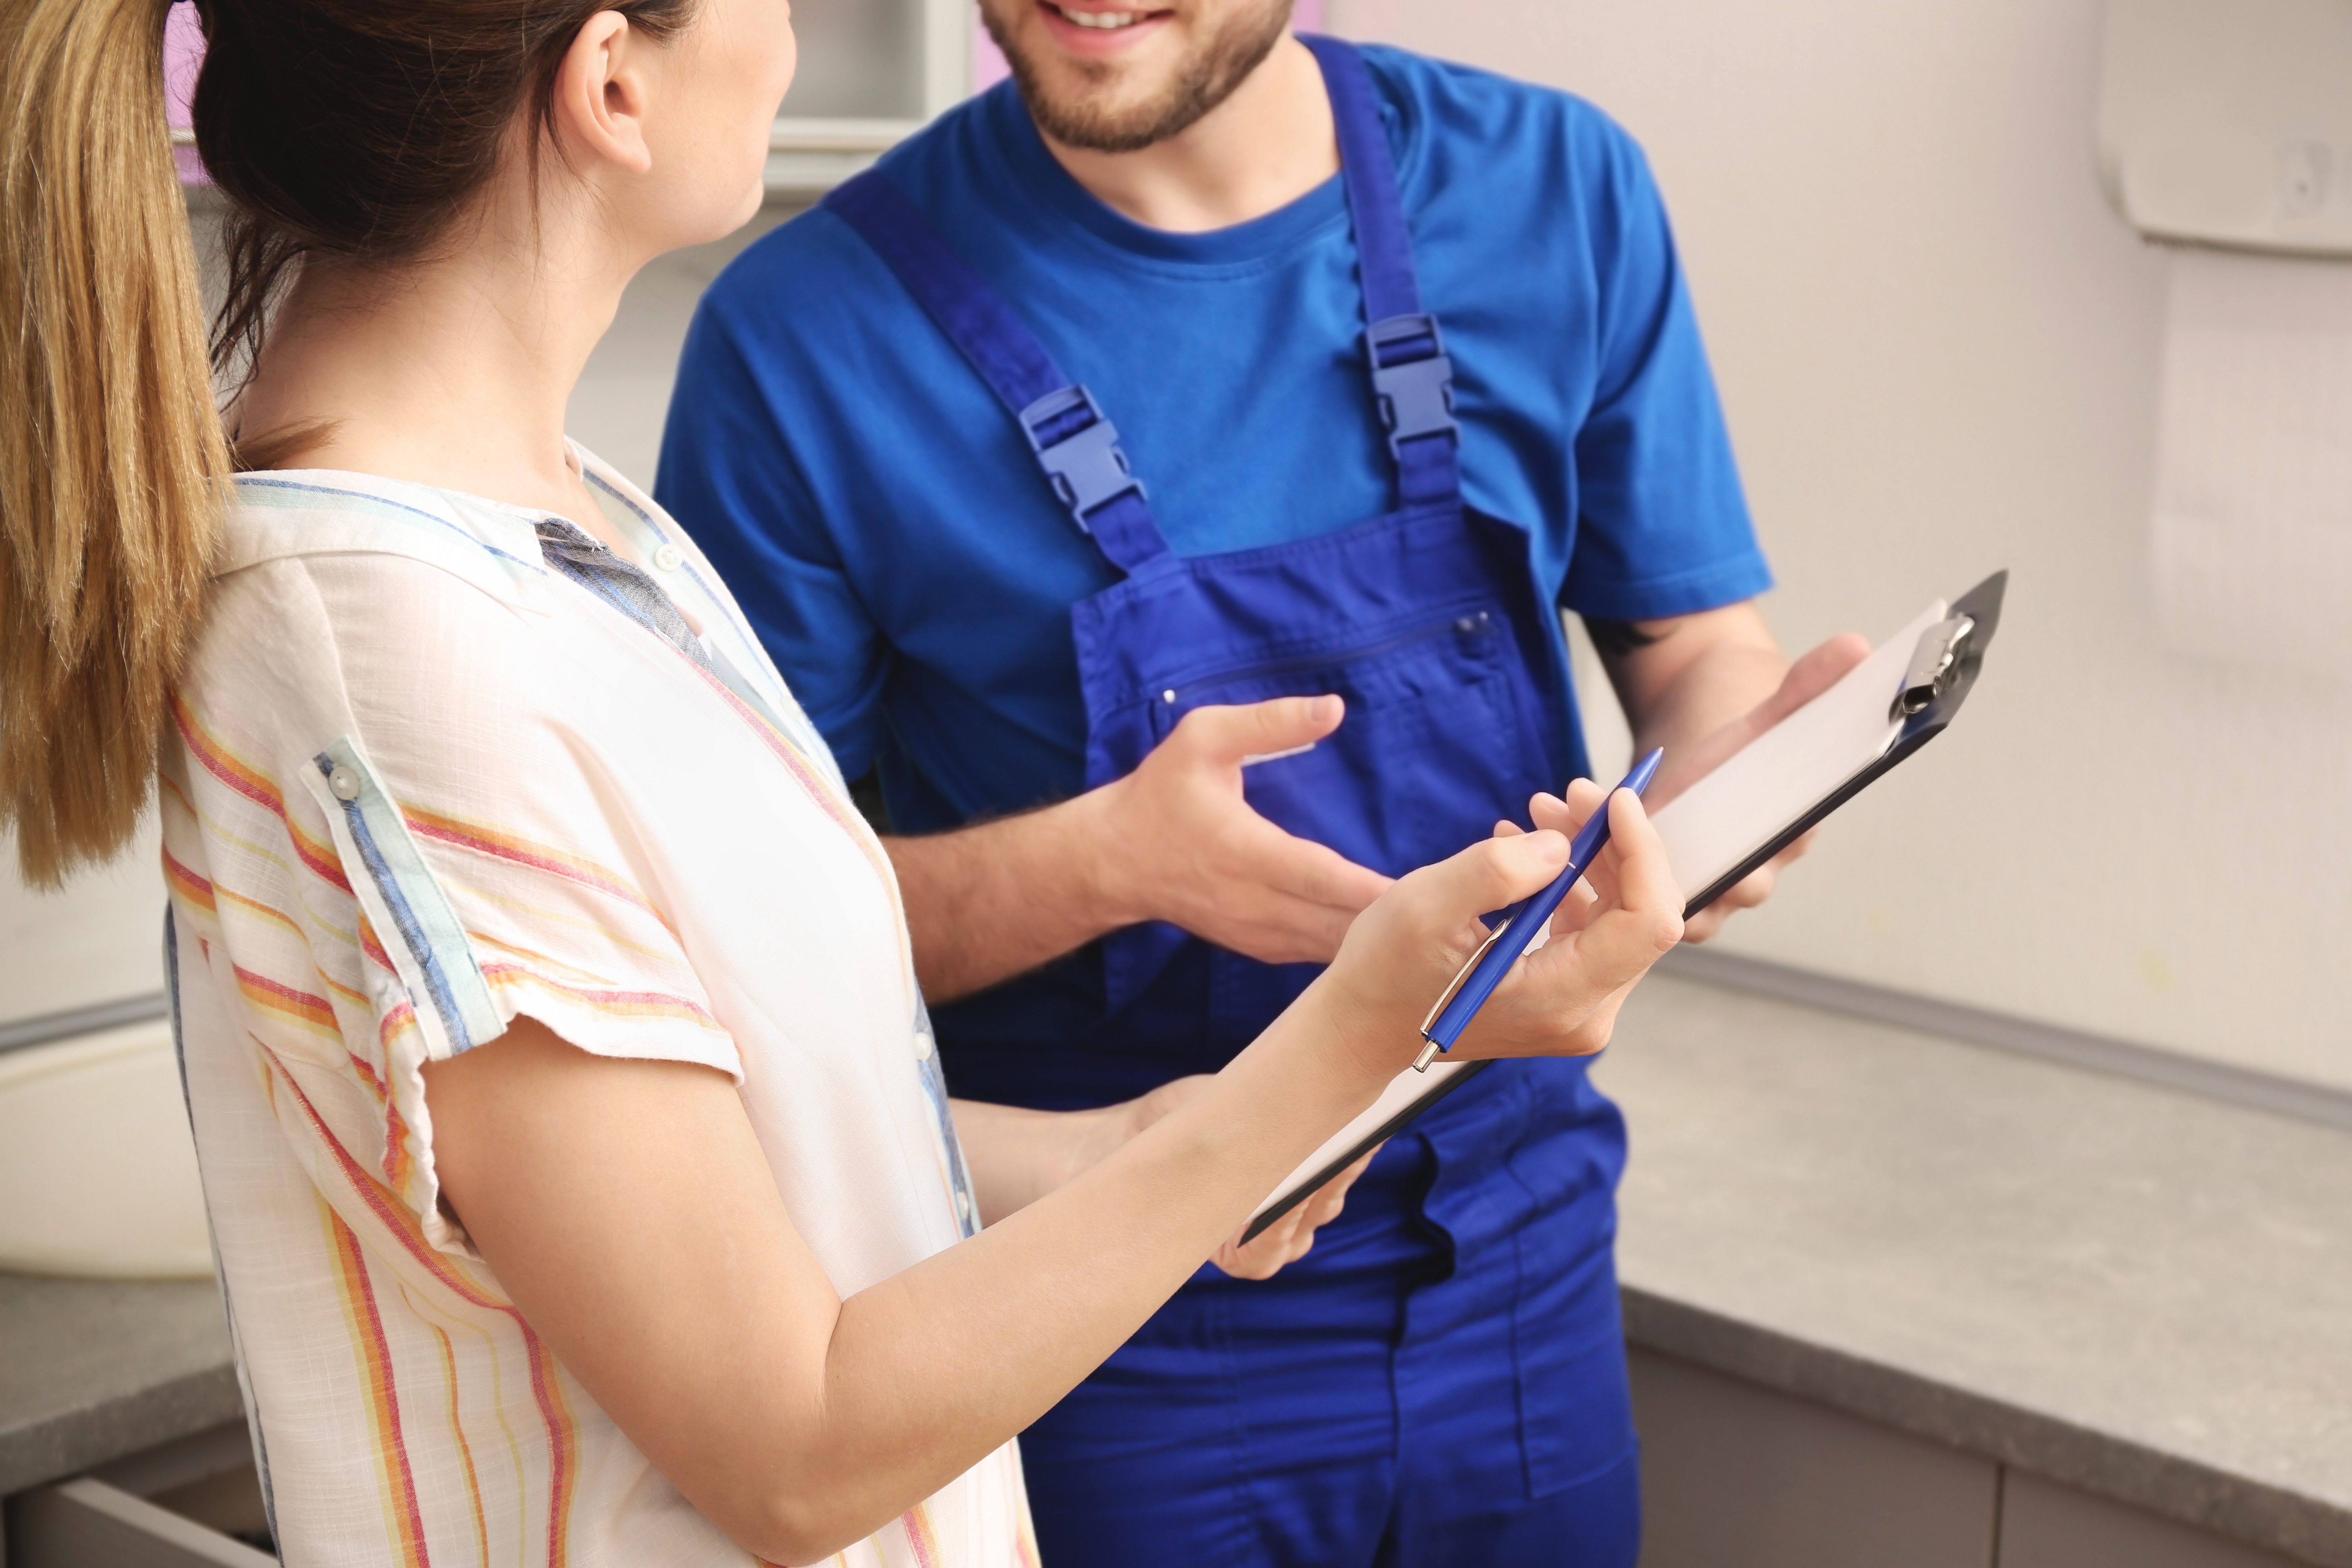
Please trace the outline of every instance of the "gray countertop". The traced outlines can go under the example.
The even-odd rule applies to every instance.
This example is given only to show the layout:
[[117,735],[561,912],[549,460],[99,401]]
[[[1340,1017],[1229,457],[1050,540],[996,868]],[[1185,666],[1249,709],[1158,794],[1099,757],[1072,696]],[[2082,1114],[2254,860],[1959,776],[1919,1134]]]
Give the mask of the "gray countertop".
[[241,1407],[219,1293],[210,1281],[156,1283],[54,1280],[0,1273],[0,1495],[88,1468],[115,1458],[240,1418]]
[[[1662,974],[1630,1003],[1598,1078],[1627,1109],[1634,1147],[1623,1194],[1621,1262],[1630,1336],[1639,1343],[2312,1562],[2352,1568],[2352,1133]],[[210,1284],[68,1283],[0,1275],[0,1494],[236,1418],[239,1409],[219,1300]]]
[[1629,1004],[1596,1078],[1623,1106],[1633,1131],[1619,1246],[1630,1338],[1660,1350],[2315,1563],[2352,1567],[2352,1133],[1666,975],[1655,975]]

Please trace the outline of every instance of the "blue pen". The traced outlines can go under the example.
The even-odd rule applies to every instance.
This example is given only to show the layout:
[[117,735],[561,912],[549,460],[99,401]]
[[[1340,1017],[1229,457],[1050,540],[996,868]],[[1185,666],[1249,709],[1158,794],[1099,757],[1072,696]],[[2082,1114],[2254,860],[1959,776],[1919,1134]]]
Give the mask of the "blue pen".
[[[1425,1071],[1439,1051],[1449,1050],[1609,840],[1608,799],[1604,800],[1572,842],[1569,863],[1558,878],[1541,890],[1505,910],[1503,919],[1433,1008],[1421,1031],[1426,1044],[1412,1063],[1416,1071]],[[1640,760],[1617,788],[1641,795],[1653,781],[1664,753],[1657,748]]]

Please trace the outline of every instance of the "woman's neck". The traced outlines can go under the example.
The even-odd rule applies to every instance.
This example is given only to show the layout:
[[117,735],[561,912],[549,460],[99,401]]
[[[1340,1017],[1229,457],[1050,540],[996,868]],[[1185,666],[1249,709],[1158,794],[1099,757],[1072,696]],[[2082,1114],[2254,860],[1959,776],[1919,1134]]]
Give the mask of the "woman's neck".
[[253,382],[229,413],[233,429],[247,444],[286,432],[292,441],[272,466],[336,468],[445,488],[562,515],[602,536],[605,523],[570,463],[563,433],[566,405],[592,349],[610,323],[639,258],[627,257],[584,216],[557,212],[537,226],[501,224],[493,214],[438,257],[389,272],[305,267],[273,323]]

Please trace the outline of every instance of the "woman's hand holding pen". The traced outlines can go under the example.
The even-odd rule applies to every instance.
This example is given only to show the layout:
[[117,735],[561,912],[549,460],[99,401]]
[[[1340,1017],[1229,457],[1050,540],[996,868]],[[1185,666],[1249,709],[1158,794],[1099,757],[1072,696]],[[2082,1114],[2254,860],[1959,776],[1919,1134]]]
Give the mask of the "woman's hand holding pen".
[[[1650,823],[1646,801],[1622,790],[1606,797],[1598,783],[1580,779],[1570,784],[1566,799],[1547,794],[1532,797],[1529,815],[1536,827],[1574,836],[1605,801],[1623,800],[1639,817],[1640,844],[1630,860],[1622,847],[1627,824],[1622,816],[1612,818],[1610,844],[1553,914],[1548,933],[1539,934],[1518,966],[1476,1016],[1453,1055],[1466,1059],[1491,1057],[1596,1053],[1608,1044],[1622,1004],[1654,958],[1670,950],[1685,933],[1680,911],[1685,900]],[[1563,1032],[1561,1015],[1552,1010],[1543,979],[1550,964],[1574,963],[1582,946],[1611,939],[1586,935],[1597,917],[1612,910],[1639,912],[1649,938],[1660,944],[1632,975],[1601,998]],[[1506,820],[1494,829],[1497,838],[1521,836],[1523,829]]]
[[[1570,837],[1604,802],[1600,785],[1579,780],[1566,799],[1540,795],[1530,804],[1536,832],[1500,823],[1492,839],[1404,878],[1356,920],[1334,963],[1309,994],[1338,1013],[1350,1039],[1399,1071],[1417,1054],[1421,1022],[1487,936],[1478,915],[1506,907],[1546,886],[1567,865]],[[1486,1005],[1450,1058],[1591,1054],[1606,1046],[1620,1005],[1630,988],[1682,936],[1682,897],[1639,797],[1621,789],[1605,800],[1611,814],[1611,841],[1552,919],[1549,940],[1525,954]]]

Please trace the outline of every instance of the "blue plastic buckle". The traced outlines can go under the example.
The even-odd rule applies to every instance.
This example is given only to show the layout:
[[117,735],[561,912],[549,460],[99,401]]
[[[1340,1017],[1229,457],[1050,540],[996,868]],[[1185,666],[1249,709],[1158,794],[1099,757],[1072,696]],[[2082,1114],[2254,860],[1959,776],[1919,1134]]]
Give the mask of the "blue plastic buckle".
[[1083,385],[1071,385],[1051,393],[1021,411],[1018,420],[1055,490],[1082,532],[1091,533],[1087,516],[1126,492],[1145,493],[1142,483],[1130,472],[1125,456],[1117,444],[1117,432]]
[[1452,414],[1452,367],[1434,318],[1426,314],[1394,316],[1370,324],[1366,335],[1375,395],[1392,452],[1402,460],[1404,442],[1441,434],[1458,440],[1458,426]]

